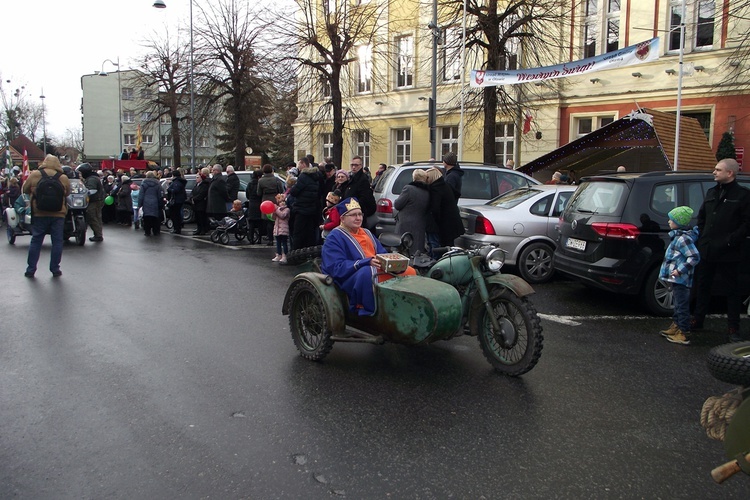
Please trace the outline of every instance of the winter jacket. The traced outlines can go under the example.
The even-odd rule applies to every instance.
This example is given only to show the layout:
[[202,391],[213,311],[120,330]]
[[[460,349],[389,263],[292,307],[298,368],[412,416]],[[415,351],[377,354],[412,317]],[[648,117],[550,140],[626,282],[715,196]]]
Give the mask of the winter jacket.
[[463,224],[453,191],[442,176],[430,184],[430,212],[433,220],[437,227],[437,232],[439,235],[440,245],[445,246],[453,245],[456,238],[464,234]]
[[229,197],[226,182],[223,176],[219,174],[214,176],[210,184],[208,192],[207,213],[212,214],[225,214],[227,211],[227,203],[233,201]]
[[140,187],[136,184],[132,184],[131,191],[131,204],[132,208],[137,210],[138,208],[138,202],[140,195]]
[[138,208],[143,208],[143,217],[154,217],[161,218],[161,212],[163,208],[163,195],[160,183],[154,178],[148,177],[142,182],[138,202]]
[[260,210],[260,206],[262,199],[258,192],[258,186],[259,178],[253,177],[246,188],[246,195],[248,202],[248,218],[254,221],[261,220],[262,214]]
[[270,201],[275,202],[275,198],[277,194],[283,193],[283,187],[280,181],[275,176],[273,173],[264,173],[257,183],[257,195],[261,195],[261,203],[264,201]]
[[231,201],[238,199],[238,195],[240,187],[240,181],[239,177],[236,173],[232,173],[226,175],[226,182],[228,195]]
[[[31,195],[32,205],[32,215],[42,217],[65,217],[67,210],[67,204],[63,201],[62,206],[60,211],[52,212],[41,211],[36,208],[35,190],[37,185],[41,179],[42,175],[39,170],[34,170],[29,175],[26,181],[23,182],[22,189],[23,193]],[[63,172],[62,168],[55,166],[44,166],[45,172],[48,176],[52,176],[59,172],[62,174],[59,179],[63,186],[65,196],[68,196],[71,192],[69,179]]]
[[316,215],[320,214],[319,204],[319,184],[318,180],[319,170],[315,167],[308,167],[301,172],[296,183],[290,190],[290,194],[295,197],[294,209],[296,213],[304,215]]
[[[92,173],[83,180],[84,185],[89,191],[89,201],[94,202],[103,200],[105,196],[103,185],[101,180],[96,173]],[[92,191],[97,191],[93,194],[91,194]]]
[[[660,269],[659,278],[665,281],[685,286],[689,288],[692,286],[694,269],[700,260],[699,252],[694,243],[698,238],[699,231],[697,227],[690,230],[677,229],[669,232],[672,241],[666,250],[664,260]],[[670,275],[675,269],[680,273],[676,278]]]
[[173,200],[173,203],[179,205],[184,204],[187,199],[186,186],[187,182],[184,178],[180,177],[175,177],[172,181],[167,189],[168,199]]
[[131,185],[131,181],[129,180],[124,182],[123,182],[120,188],[117,193],[117,211],[132,211]]
[[719,184],[708,191],[698,214],[697,227],[701,235],[697,242],[697,247],[703,260],[715,262],[739,262],[741,258],[741,246],[750,228],[750,190],[741,187],[736,180],[726,184]]
[[453,191],[456,202],[460,199],[462,191],[462,177],[464,176],[465,172],[461,169],[459,165],[457,165],[446,171],[444,175],[445,181],[450,187]]
[[195,211],[205,212],[207,207],[207,200],[209,188],[209,181],[204,179],[200,183],[196,183],[194,187],[191,192],[191,201],[193,205]]
[[394,207],[399,211],[397,217],[396,234],[401,235],[408,231],[414,237],[411,252],[421,251],[425,251],[425,239],[427,216],[430,206],[430,199],[429,186],[423,182],[415,181],[405,186],[399,196],[394,203]]
[[368,175],[362,169],[350,177],[349,183],[342,197],[342,200],[351,197],[356,197],[366,218],[374,214],[376,210],[376,204],[371,186],[371,182]]
[[277,206],[273,214],[274,222],[273,235],[275,236],[284,235],[289,236],[289,225],[290,211],[288,207],[284,206]]

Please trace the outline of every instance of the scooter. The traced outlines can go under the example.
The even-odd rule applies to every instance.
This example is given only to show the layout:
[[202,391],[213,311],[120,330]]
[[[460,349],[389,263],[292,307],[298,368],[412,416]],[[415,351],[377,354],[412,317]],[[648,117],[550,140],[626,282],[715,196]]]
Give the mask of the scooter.
[[87,224],[85,218],[85,214],[89,201],[89,194],[88,189],[81,180],[74,178],[69,179],[71,193],[66,197],[67,209],[64,225],[64,239],[68,240],[73,236],[77,245],[82,247],[85,243],[86,239]]
[[528,297],[535,292],[522,278],[499,273],[505,259],[504,251],[494,246],[488,245],[475,249],[449,248],[436,250],[445,253],[424,272],[425,276],[396,277],[380,283],[374,282],[376,305],[375,316],[360,316],[349,312],[347,295],[336,286],[331,277],[319,272],[305,272],[296,276],[288,288],[281,311],[289,317],[290,329],[294,343],[302,357],[317,361],[327,357],[335,342],[359,342],[375,344],[390,342],[407,345],[422,345],[466,335],[478,337],[483,354],[497,372],[511,376],[519,376],[531,370],[539,361],[543,345],[543,334],[540,318]]

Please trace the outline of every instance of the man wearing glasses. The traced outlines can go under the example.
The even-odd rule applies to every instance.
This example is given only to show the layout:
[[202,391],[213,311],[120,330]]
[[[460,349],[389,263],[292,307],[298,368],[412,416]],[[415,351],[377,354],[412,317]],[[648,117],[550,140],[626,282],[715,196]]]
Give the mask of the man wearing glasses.
[[365,222],[365,227],[370,227],[366,219],[376,213],[376,204],[371,186],[371,182],[368,176],[363,169],[363,159],[359,156],[354,156],[350,162],[351,174],[349,182],[344,193],[342,193],[343,198],[356,198],[361,206],[361,209],[364,214]]
[[[350,310],[361,316],[375,315],[376,309],[373,277],[381,272],[380,262],[373,258],[377,254],[388,253],[376,237],[368,230],[362,227],[364,213],[356,198],[348,198],[334,207],[340,214],[340,226],[332,230],[325,240],[322,252],[322,271],[332,277],[334,281],[348,296]],[[409,266],[403,275],[416,275],[415,270]],[[392,275],[380,275],[378,281],[390,278]]]

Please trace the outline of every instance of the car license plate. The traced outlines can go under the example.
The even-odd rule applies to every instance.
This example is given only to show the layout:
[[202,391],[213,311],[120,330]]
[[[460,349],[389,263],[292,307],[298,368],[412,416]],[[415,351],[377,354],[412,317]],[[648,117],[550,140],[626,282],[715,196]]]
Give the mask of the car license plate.
[[566,240],[565,247],[570,248],[581,251],[585,251],[586,245],[586,241],[581,240],[573,238],[569,238]]

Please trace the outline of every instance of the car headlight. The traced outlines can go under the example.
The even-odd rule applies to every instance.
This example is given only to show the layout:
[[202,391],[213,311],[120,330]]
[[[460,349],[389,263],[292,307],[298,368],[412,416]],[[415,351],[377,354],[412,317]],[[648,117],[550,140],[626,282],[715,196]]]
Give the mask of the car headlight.
[[487,266],[489,270],[493,272],[497,272],[503,267],[505,259],[505,253],[502,249],[494,248],[489,251],[485,257],[485,261]]

